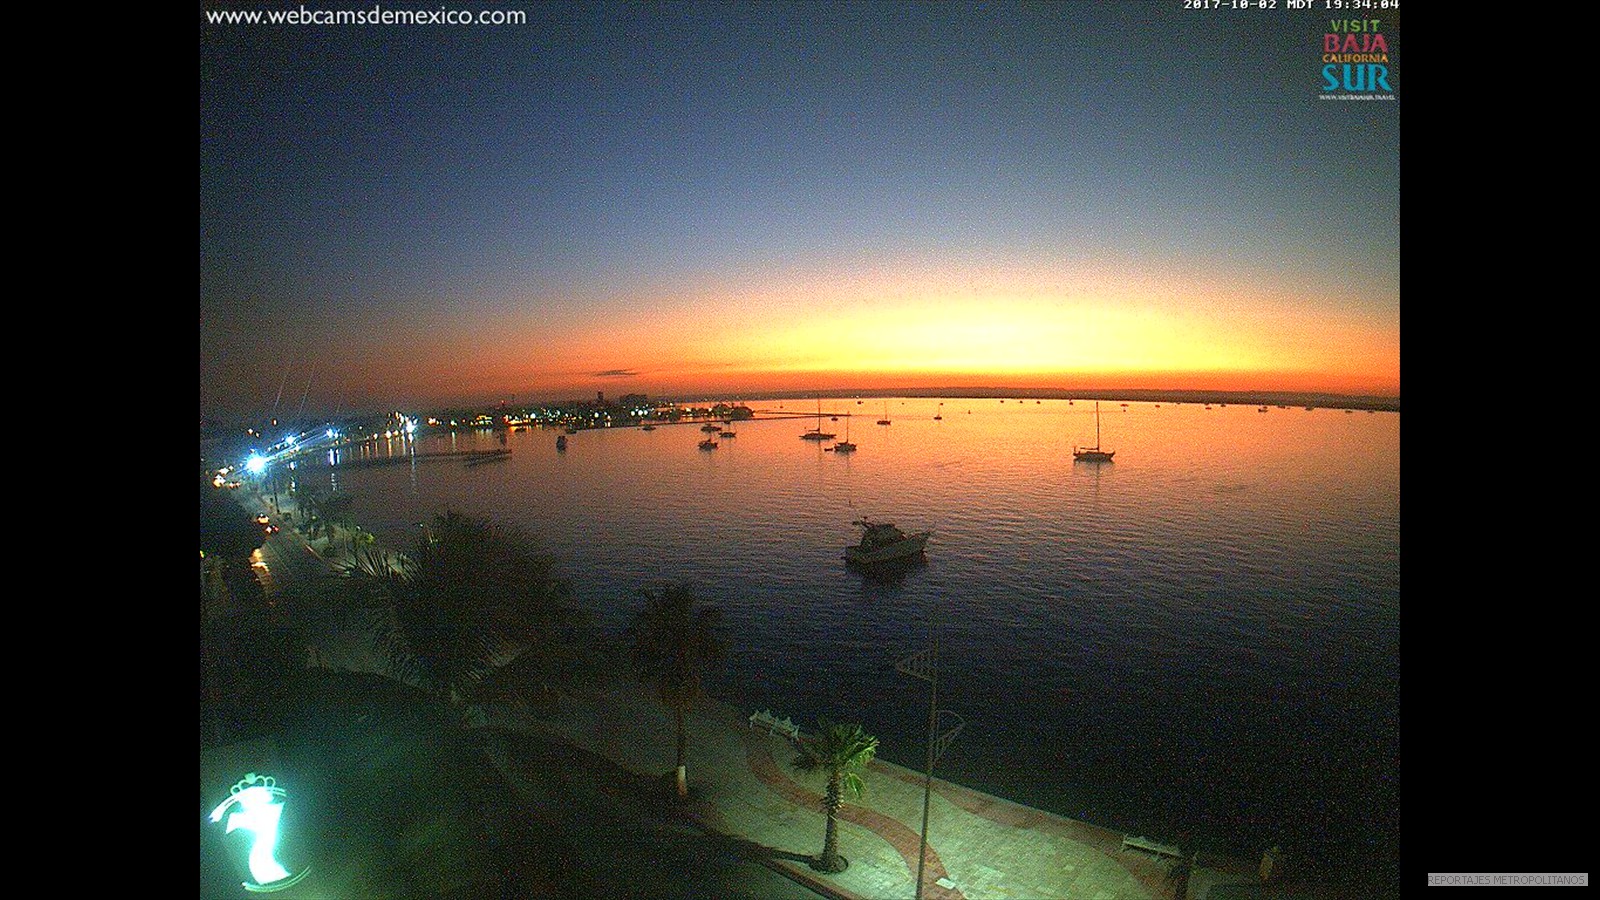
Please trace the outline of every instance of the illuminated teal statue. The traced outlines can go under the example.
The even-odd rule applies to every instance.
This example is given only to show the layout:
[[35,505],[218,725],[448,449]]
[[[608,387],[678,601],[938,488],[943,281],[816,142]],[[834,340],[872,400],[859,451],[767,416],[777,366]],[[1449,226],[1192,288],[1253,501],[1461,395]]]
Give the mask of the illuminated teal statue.
[[255,881],[241,884],[245,889],[255,892],[270,892],[284,889],[296,883],[309,872],[308,868],[293,876],[275,857],[286,791],[277,786],[274,778],[251,773],[230,788],[230,797],[212,811],[209,818],[213,822],[219,822],[230,806],[237,803],[241,809],[228,815],[226,834],[241,829],[253,832],[254,839],[248,858],[250,872]]

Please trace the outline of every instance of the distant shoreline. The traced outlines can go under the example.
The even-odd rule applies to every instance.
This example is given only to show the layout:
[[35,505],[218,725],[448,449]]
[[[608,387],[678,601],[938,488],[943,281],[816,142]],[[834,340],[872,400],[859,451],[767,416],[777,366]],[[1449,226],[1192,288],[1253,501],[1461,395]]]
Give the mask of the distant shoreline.
[[1050,388],[973,387],[969,388],[899,388],[868,390],[830,390],[765,392],[746,394],[712,394],[678,402],[727,402],[731,396],[741,402],[750,401],[828,399],[910,398],[948,400],[969,399],[1086,400],[1090,401],[1196,403],[1306,407],[1400,412],[1400,398],[1374,395],[1349,395],[1317,392],[1124,389],[1069,390]]
[[[1220,404],[1302,407],[1400,412],[1399,396],[1365,395],[1296,391],[1231,391],[1184,389],[1138,389],[1134,388],[1078,389],[1003,387],[962,387],[902,388],[872,389],[830,389],[797,391],[699,392],[649,397],[656,404],[700,405],[704,404],[827,399],[911,398],[941,400],[987,399],[1014,400],[1085,400],[1089,401]],[[443,403],[434,405],[439,415],[495,408],[492,401],[477,403]],[[555,406],[591,402],[574,397],[521,402],[518,407]],[[202,442],[221,440],[222,429],[214,424],[210,430],[202,426]],[[380,413],[348,413],[347,417]]]

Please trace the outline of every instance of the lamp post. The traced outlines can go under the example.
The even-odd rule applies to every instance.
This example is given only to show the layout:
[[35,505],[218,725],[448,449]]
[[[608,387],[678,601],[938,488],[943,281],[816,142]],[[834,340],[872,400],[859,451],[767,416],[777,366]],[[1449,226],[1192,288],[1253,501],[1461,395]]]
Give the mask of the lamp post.
[[[269,462],[267,458],[253,452],[245,464],[246,470],[258,478],[258,487],[261,480],[266,475]],[[273,509],[276,514],[278,504],[276,486],[276,471],[274,470],[269,478],[273,497]]]
[[[895,667],[899,672],[930,682],[930,696],[928,720],[928,734],[923,813],[915,891],[916,900],[922,899],[931,797],[931,785],[935,763],[965,725],[964,720],[951,710],[938,710],[938,654],[937,605],[930,612],[930,647],[897,661]],[[957,724],[941,735],[938,731],[938,717],[941,712],[949,714],[957,720]]]

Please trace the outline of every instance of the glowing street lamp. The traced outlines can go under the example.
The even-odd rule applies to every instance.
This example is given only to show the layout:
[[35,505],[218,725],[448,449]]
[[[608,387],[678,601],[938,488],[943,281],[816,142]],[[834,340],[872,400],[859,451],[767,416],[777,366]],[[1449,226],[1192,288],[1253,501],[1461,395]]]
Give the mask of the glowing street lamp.
[[[246,470],[253,475],[260,477],[267,470],[267,460],[258,453],[253,452],[245,464]],[[276,486],[276,478],[274,473],[271,485],[273,496],[273,508],[275,512],[278,508],[278,500]]]

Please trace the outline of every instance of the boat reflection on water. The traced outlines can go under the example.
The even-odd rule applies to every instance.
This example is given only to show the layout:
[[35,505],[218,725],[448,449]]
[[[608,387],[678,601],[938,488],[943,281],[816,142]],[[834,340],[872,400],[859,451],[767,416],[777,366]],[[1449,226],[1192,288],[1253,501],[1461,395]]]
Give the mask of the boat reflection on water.
[[903,582],[911,572],[924,568],[928,565],[925,555],[908,557],[870,564],[847,563],[847,569],[861,576],[864,581],[879,584],[895,585]]

